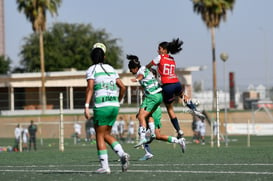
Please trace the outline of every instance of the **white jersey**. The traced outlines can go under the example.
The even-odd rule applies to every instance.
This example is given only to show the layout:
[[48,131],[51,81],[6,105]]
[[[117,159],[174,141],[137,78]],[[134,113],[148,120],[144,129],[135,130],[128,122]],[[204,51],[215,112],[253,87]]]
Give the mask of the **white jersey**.
[[206,128],[205,121],[200,121],[198,125],[200,133],[201,136],[205,136]]
[[74,125],[74,129],[75,133],[81,134],[81,125],[79,123],[75,123]]
[[195,121],[196,127],[197,128],[193,131],[200,132],[202,121],[199,119]]
[[22,139],[23,143],[27,143],[28,141],[28,132],[29,134],[28,129],[23,129],[22,132]]
[[124,131],[125,125],[125,121],[124,120],[120,120],[119,122],[118,120],[118,131],[121,135]]
[[95,135],[96,133],[94,127],[90,127],[92,128],[89,128],[89,131],[91,135]]
[[128,126],[128,134],[133,135],[134,133],[134,121],[132,120],[130,120]]
[[142,76],[143,74],[143,79],[139,81],[139,82],[143,88],[145,94],[154,94],[158,93],[162,91],[162,88],[161,88],[159,83],[155,77],[152,72],[151,72],[144,66],[141,66],[136,74],[136,77],[141,74]]
[[118,92],[118,88],[116,84],[116,79],[120,78],[119,77],[119,76],[113,67],[107,64],[97,64],[90,66],[86,73],[86,79],[88,80],[93,78],[95,82],[94,87],[94,106],[96,107],[100,107],[113,106],[118,107],[120,106],[118,98],[119,93]]
[[117,135],[118,133],[118,121],[115,121],[114,126],[113,124],[111,132],[113,135]]
[[21,136],[21,128],[16,127],[14,132],[16,140],[17,138],[18,140]]

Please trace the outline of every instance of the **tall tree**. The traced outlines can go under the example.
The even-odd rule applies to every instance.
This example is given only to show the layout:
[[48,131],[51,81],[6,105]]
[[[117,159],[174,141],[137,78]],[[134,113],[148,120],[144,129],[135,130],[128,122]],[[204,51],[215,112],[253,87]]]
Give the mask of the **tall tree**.
[[10,70],[11,59],[8,57],[2,55],[1,57],[0,55],[0,74],[7,74]]
[[[83,24],[55,23],[45,31],[44,34],[45,59],[47,60],[45,63],[45,71],[62,71],[68,68],[75,68],[78,70],[85,70],[89,67],[91,62],[90,57],[90,49],[94,43],[98,42],[102,42],[107,46],[106,59],[106,63],[110,64],[116,68],[122,68],[123,63],[121,58],[122,50],[117,44],[118,39],[114,38],[110,38],[110,36],[104,29],[100,30],[96,30],[89,24]],[[36,72],[40,70],[39,65],[39,48],[35,45],[39,42],[39,37],[34,33],[29,36],[24,38],[23,46],[20,52],[20,57],[22,58],[20,61],[21,68],[22,68],[27,72]]]
[[40,59],[41,79],[41,84],[42,108],[44,114],[46,103],[45,82],[44,70],[45,72],[44,65],[44,53],[43,32],[45,31],[46,27],[46,14],[48,10],[52,16],[57,14],[57,10],[61,3],[61,0],[17,0],[18,9],[19,11],[24,13],[27,19],[31,22],[33,31],[34,31],[39,34]]
[[221,20],[225,21],[227,16],[227,10],[232,10],[235,2],[235,0],[192,0],[193,4],[193,10],[198,14],[200,14],[202,19],[206,25],[210,30],[211,34],[212,52],[213,75],[213,104],[212,106],[214,110],[216,107],[216,96],[217,90],[216,69],[216,63],[215,36],[215,28],[219,27]]

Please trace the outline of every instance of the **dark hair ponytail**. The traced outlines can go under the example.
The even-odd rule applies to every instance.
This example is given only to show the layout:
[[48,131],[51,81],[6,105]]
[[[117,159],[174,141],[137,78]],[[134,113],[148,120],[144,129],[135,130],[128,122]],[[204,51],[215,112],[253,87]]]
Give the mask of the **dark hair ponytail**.
[[138,59],[139,58],[135,55],[127,55],[127,59],[130,60],[128,64],[128,68],[131,69],[138,67],[139,69],[141,67],[140,62]]
[[158,45],[164,49],[166,49],[168,53],[173,54],[175,54],[181,51],[182,49],[183,41],[179,40],[179,38],[175,39],[174,39],[170,42],[162,42]]
[[103,50],[100,48],[95,48],[91,50],[90,57],[92,60],[94,64],[103,63],[104,61],[104,55],[105,55]]

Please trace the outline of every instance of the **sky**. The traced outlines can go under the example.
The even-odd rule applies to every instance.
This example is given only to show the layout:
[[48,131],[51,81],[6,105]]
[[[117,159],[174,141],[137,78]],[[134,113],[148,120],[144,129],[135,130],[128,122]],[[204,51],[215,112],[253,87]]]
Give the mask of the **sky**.
[[[163,41],[170,41],[174,38],[180,38],[184,42],[182,51],[174,55],[178,68],[183,68],[195,66],[207,66],[205,70],[193,72],[193,81],[202,81],[205,89],[212,89],[212,62],[211,39],[210,32],[199,15],[193,12],[193,6],[191,0],[108,0],[63,0],[58,12],[58,16],[52,17],[49,13],[47,16],[47,27],[51,27],[54,22],[81,23],[90,24],[97,30],[103,29],[113,37],[119,39],[118,44],[123,49],[124,69],[127,65],[126,54],[134,54],[138,55],[143,66],[153,59],[157,54],[157,48],[159,43]],[[219,27],[215,30],[216,46],[217,76],[217,85],[218,89],[224,89],[224,81],[228,85],[228,72],[234,72],[235,78],[235,85],[237,89],[244,90],[252,83],[255,87],[261,84],[267,87],[273,87],[273,21],[272,0],[236,0],[233,10],[227,13],[227,20],[221,23]],[[13,62],[12,66],[18,66],[20,58],[19,55],[24,37],[28,37],[32,32],[31,24],[26,19],[24,14],[18,12],[15,0],[4,0],[5,5],[5,15],[6,55],[10,57]],[[226,52],[229,56],[228,60],[224,63],[220,58],[220,53]]]

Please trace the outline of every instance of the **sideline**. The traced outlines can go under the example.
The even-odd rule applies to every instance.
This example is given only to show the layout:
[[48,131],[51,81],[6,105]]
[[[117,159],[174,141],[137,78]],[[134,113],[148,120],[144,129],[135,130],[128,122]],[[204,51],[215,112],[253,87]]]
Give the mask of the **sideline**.
[[[10,165],[6,165],[4,166],[0,166],[0,172],[20,172],[43,173],[61,173],[63,174],[68,173],[66,174],[75,173],[94,173],[94,171],[86,170],[63,169],[57,169],[55,168],[62,167],[67,167],[67,165],[36,165],[24,166],[26,165],[18,166]],[[273,175],[273,172],[255,171],[226,171],[222,170],[216,171],[204,170],[200,171],[188,170],[165,170],[167,169],[161,170],[156,169],[154,170],[145,170],[131,169],[133,170],[129,170],[126,172],[133,173],[178,173],[201,174],[235,174],[258,175]],[[149,167],[156,168],[154,167],[176,166],[269,166],[273,166],[273,163],[261,163],[243,164],[239,163],[227,164],[202,164],[204,163],[198,164],[199,163],[195,164],[132,164],[132,167]],[[76,167],[76,168],[89,166],[87,167],[98,167],[98,164],[92,164],[88,165],[69,165],[69,167]],[[111,167],[120,167],[120,164],[110,164]],[[121,172],[121,170],[112,170],[112,172]],[[48,168],[53,168],[51,169],[40,169],[45,167]],[[37,170],[33,169],[35,168],[39,168]],[[10,169],[13,168],[15,169]]]

